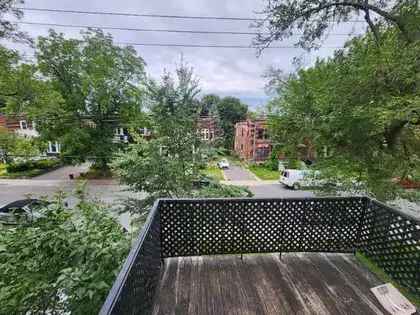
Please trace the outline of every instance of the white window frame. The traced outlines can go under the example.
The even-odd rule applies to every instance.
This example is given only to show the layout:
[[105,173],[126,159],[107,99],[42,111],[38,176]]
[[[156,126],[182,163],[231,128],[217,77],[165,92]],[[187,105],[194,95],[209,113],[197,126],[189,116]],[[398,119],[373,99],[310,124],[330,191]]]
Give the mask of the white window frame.
[[209,139],[210,132],[209,129],[201,129],[200,133],[201,135],[201,139],[205,141],[208,141]]
[[[61,146],[57,141],[53,142],[49,141],[48,144],[48,148],[47,153],[54,154],[59,154],[61,150]],[[53,144],[55,147],[54,151],[53,149]]]

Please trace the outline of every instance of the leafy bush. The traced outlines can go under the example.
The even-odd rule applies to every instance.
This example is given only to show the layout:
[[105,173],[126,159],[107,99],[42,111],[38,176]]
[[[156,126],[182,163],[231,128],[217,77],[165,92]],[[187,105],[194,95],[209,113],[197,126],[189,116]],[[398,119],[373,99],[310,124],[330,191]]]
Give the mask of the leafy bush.
[[249,189],[245,187],[229,185],[225,185],[212,182],[209,186],[201,188],[201,189],[193,192],[193,197],[198,198],[219,198],[226,197],[224,198],[235,197],[252,197],[253,193]]
[[129,250],[130,242],[121,227],[108,211],[92,203],[81,202],[76,209],[71,210],[64,207],[61,203],[57,202],[44,212],[44,217],[28,225],[2,231],[0,235],[0,300],[0,314],[97,314]]
[[17,162],[11,163],[7,165],[7,172],[9,173],[13,173],[29,171],[34,169],[38,169],[45,170],[58,166],[60,163],[60,161],[56,159],[43,159],[45,160],[32,161],[32,160],[21,162]]

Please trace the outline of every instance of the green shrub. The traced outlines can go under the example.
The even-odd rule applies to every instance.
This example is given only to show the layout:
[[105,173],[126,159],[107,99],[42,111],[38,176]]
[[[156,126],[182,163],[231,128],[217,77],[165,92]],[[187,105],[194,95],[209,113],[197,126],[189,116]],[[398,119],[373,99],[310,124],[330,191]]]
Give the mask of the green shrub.
[[24,172],[36,169],[46,170],[57,166],[60,164],[60,161],[56,159],[43,159],[45,160],[32,161],[16,162],[8,164],[6,168],[8,173],[13,173]]
[[34,164],[33,161],[24,161],[26,162],[22,162],[12,163],[8,164],[6,168],[8,173],[11,173],[22,172],[30,170],[34,168]]
[[0,298],[0,314],[97,314],[130,248],[130,240],[117,221],[107,210],[93,203],[81,202],[73,209],[68,209],[58,201],[43,211],[44,217],[28,225],[17,226],[17,228],[4,230],[0,233]]
[[253,197],[253,193],[246,187],[229,185],[220,184],[212,182],[209,186],[201,188],[201,189],[194,192],[193,195],[194,198],[221,198],[242,197]]

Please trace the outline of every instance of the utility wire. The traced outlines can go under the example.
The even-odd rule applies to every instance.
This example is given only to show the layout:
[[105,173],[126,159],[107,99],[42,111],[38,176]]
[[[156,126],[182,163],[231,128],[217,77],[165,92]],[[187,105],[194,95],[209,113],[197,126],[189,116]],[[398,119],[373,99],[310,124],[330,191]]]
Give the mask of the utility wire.
[[[224,45],[202,44],[183,44],[161,43],[147,43],[125,42],[117,42],[114,44],[123,45],[133,46],[137,46],[166,47],[179,47],[202,48],[231,48],[236,49],[255,49],[259,46],[247,45]],[[265,49],[303,49],[292,45],[290,46],[273,46],[265,47]],[[319,48],[321,49],[325,48],[332,49],[337,49],[344,48],[341,46],[323,46]]]
[[[17,21],[13,23],[25,25],[49,26],[53,27],[76,28],[95,28],[109,30],[121,30],[125,31],[146,32],[156,32],[179,33],[204,34],[216,34],[239,35],[257,35],[261,33],[257,32],[249,32],[227,31],[216,31],[184,30],[162,29],[150,29],[140,28],[118,27],[109,26],[89,25],[66,24],[50,23],[46,23],[26,21]],[[327,35],[340,36],[349,36],[352,34],[346,33],[331,33]],[[299,33],[295,35],[302,35]],[[362,35],[360,34],[353,34],[356,35]]]
[[[176,15],[152,14],[129,13],[123,12],[99,11],[70,10],[62,9],[41,8],[27,7],[17,7],[15,8],[24,11],[52,12],[59,13],[85,14],[94,15],[100,15],[123,16],[141,17],[156,18],[186,19],[211,20],[220,20],[243,21],[265,21],[261,18],[239,17],[232,17],[210,16],[198,16]],[[342,22],[359,22],[366,23],[362,20],[350,20]],[[331,23],[335,23],[333,20]]]
[[237,17],[231,17],[209,16],[197,16],[175,15],[151,14],[128,13],[122,12],[92,11],[72,10],[56,9],[44,8],[22,7],[17,7],[17,9],[25,11],[51,12],[60,13],[86,14],[93,15],[100,15],[123,16],[141,17],[160,18],[185,19],[215,20],[221,20],[244,21],[253,21],[264,20],[259,18]]

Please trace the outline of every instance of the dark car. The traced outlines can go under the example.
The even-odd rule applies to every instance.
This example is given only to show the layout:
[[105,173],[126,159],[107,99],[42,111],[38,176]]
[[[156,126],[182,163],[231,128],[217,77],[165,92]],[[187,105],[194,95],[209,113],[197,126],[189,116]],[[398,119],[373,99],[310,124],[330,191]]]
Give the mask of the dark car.
[[5,225],[14,225],[22,223],[26,223],[34,221],[42,216],[40,210],[48,206],[49,202],[41,200],[35,199],[24,199],[15,201],[0,207],[0,224]]

